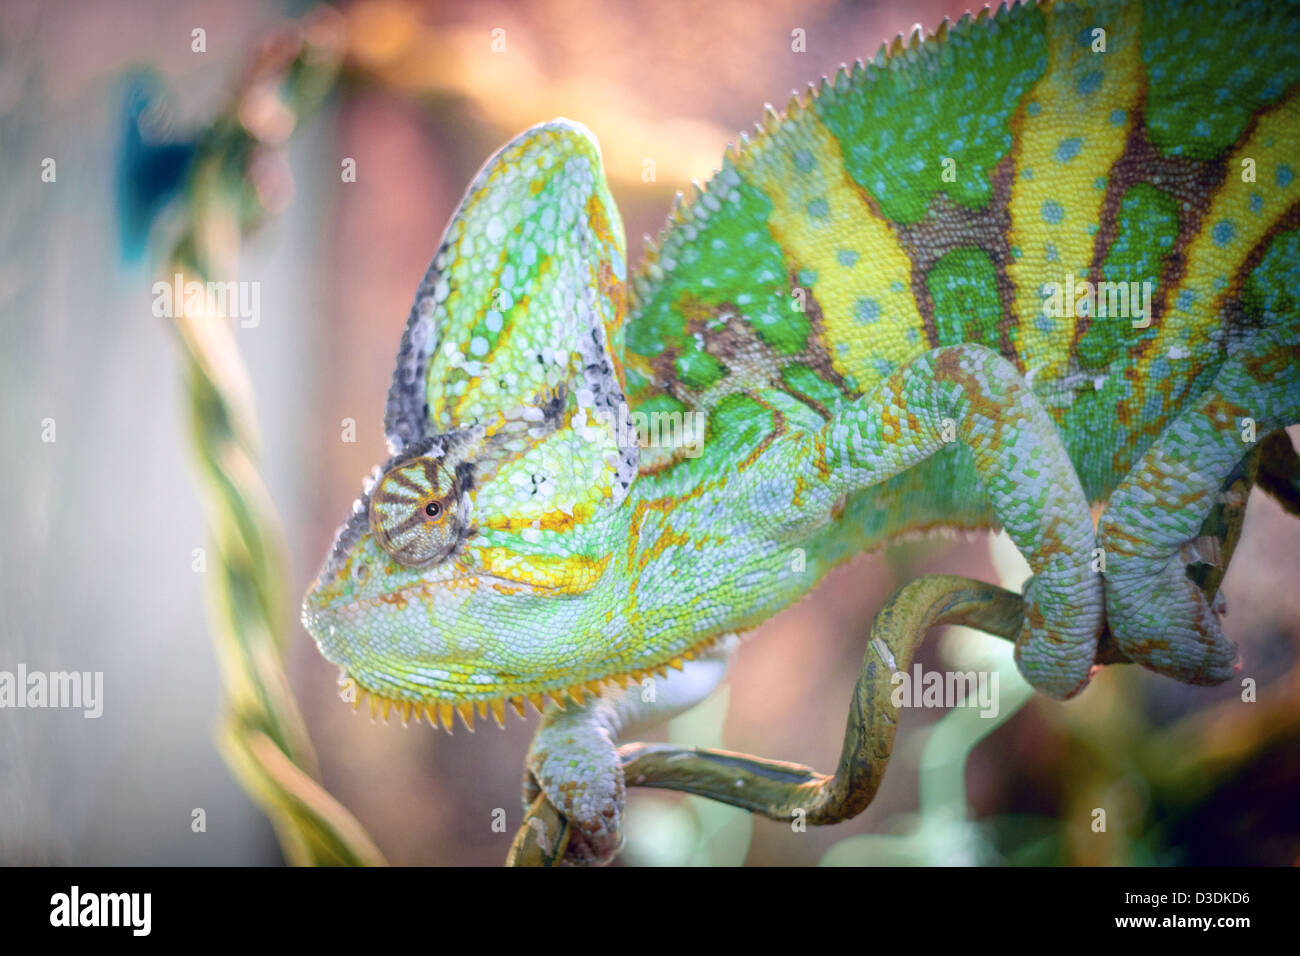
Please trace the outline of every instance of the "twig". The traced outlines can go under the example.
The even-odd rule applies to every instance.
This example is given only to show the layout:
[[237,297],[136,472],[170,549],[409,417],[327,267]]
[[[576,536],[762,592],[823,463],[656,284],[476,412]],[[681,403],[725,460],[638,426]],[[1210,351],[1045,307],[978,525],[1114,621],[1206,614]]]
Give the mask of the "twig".
[[[218,747],[238,780],[272,820],[287,860],[293,864],[383,865],[383,856],[357,820],[318,783],[316,758],[283,668],[291,612],[287,592],[288,573],[278,518],[258,472],[256,415],[246,372],[228,320],[175,302],[175,328],[185,352],[190,421],[201,496],[217,560],[205,579],[212,634],[221,669],[225,700],[217,731]],[[322,7],[295,29],[275,38],[256,56],[234,101],[201,139],[185,200],[189,229],[172,250],[166,275],[180,274],[185,283],[235,275],[239,238],[266,215],[252,161],[281,144],[333,87],[343,45],[339,15]]]

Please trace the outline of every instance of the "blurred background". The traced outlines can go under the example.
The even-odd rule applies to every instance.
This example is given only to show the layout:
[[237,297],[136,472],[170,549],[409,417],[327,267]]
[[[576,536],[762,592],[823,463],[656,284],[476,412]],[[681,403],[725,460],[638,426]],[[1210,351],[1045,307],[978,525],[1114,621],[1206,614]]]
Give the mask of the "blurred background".
[[[213,743],[222,695],[203,593],[209,537],[199,505],[180,340],[150,306],[181,216],[177,197],[203,129],[239,104],[237,92],[265,38],[314,12],[312,4],[130,0],[94,4],[0,1],[0,375],[6,456],[0,495],[9,505],[0,542],[0,669],[103,671],[103,717],[58,710],[0,710],[0,862],[80,864],[276,864],[283,858],[271,825],[231,776]],[[253,162],[264,219],[239,250],[239,278],[260,284],[260,322],[231,328],[261,428],[260,470],[284,530],[286,668],[327,789],[352,813],[392,864],[500,864],[518,821],[521,766],[536,717],[453,735],[355,716],[337,697],[336,676],[296,621],[296,608],[369,469],[385,457],[381,413],[410,298],[468,181],[491,152],[527,125],[562,115],[585,123],[599,138],[634,260],[663,222],[675,192],[711,175],[729,141],[808,82],[875,51],[883,40],[964,12],[961,2],[676,2],[406,3],[369,0],[335,6],[342,69],[321,105],[282,149]],[[1300,863],[1300,524],[1257,494],[1226,584],[1226,633],[1242,645],[1243,675],[1257,681],[1257,702],[1243,702],[1240,684],[1197,690],[1130,668],[1109,668],[1069,706],[1030,698],[1002,641],[954,628],[927,642],[918,659],[928,669],[1000,669],[1002,713],[990,721],[964,711],[908,710],[880,796],[850,823],[802,832],[691,797],[631,791],[627,849],[617,865]],[[896,586],[925,571],[961,573],[1017,586],[1027,571],[1005,540],[982,535],[902,545],[841,567],[817,592],[749,636],[723,689],[657,737],[833,769],[871,617]],[[355,159],[356,182],[340,181],[344,160]],[[491,827],[496,807],[507,810],[506,832]],[[342,420],[356,421],[356,442],[343,441]],[[1094,830],[1094,808],[1108,811],[1105,832]],[[804,30],[805,51],[792,51],[793,30]]]

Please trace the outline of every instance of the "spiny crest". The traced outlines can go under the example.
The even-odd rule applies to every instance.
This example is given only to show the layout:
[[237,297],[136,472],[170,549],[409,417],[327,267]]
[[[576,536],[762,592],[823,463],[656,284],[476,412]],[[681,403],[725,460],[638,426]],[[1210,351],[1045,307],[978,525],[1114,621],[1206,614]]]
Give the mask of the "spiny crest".
[[615,689],[639,686],[643,680],[653,677],[667,678],[672,670],[682,671],[686,662],[695,659],[704,651],[724,639],[726,635],[714,635],[661,663],[599,679],[585,681],[555,690],[485,700],[452,702],[440,700],[418,702],[388,697],[365,688],[352,676],[341,671],[337,682],[341,699],[350,704],[354,713],[360,709],[364,697],[371,720],[383,720],[386,724],[392,715],[399,717],[404,727],[425,720],[432,726],[453,734],[457,716],[467,730],[475,732],[475,717],[486,719],[490,713],[498,727],[504,727],[507,703],[521,719],[526,719],[526,708],[529,704],[540,715],[548,699],[558,709],[565,709],[567,700],[580,706]]

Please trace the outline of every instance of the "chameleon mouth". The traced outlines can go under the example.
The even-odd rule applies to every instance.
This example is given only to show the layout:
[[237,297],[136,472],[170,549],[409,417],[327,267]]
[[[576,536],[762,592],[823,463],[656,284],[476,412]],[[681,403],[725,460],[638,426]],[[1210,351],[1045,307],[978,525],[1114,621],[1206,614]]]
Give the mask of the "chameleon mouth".
[[366,687],[355,677],[341,670],[338,682],[341,699],[350,704],[354,713],[360,710],[365,698],[372,721],[381,720],[386,724],[393,715],[399,718],[403,726],[427,720],[430,726],[453,733],[457,716],[468,732],[475,732],[475,717],[485,719],[490,715],[499,727],[504,727],[508,704],[521,719],[526,719],[526,709],[529,704],[540,714],[549,700],[554,707],[566,709],[566,700],[581,706],[593,699],[627,686],[637,686],[647,678],[669,676],[670,670],[682,670],[685,664],[722,639],[725,634],[717,634],[705,638],[665,660],[635,669],[617,671],[609,675],[547,690],[480,699],[453,700],[436,698],[418,701],[389,696]]
[[384,605],[402,607],[408,602],[428,597],[436,591],[446,591],[459,589],[474,590],[480,586],[489,587],[502,594],[531,594],[544,595],[554,593],[559,589],[535,582],[522,581],[482,572],[478,572],[441,580],[416,582],[376,596],[356,598],[336,605],[337,610],[347,610],[352,611]]

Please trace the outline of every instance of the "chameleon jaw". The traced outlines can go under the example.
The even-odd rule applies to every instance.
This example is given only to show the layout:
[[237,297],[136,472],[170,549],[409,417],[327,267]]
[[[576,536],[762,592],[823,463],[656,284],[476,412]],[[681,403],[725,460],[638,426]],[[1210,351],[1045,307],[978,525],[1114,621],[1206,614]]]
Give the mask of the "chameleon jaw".
[[[360,594],[352,590],[353,567],[358,561],[383,568],[382,558],[365,553],[364,540],[345,560],[326,568],[308,593],[302,609],[302,622],[326,658],[340,667],[340,695],[357,710],[366,696],[372,718],[387,718],[395,711],[404,724],[424,719],[451,732],[456,714],[472,732],[475,715],[503,724],[507,702],[523,717],[528,702],[541,711],[547,695],[561,707],[566,696],[580,703],[626,681],[641,679],[681,662],[677,659],[569,681],[561,668],[547,673],[522,675],[510,648],[486,622],[461,614],[488,595],[519,608],[566,592],[540,581],[501,576],[473,565],[455,568],[453,577],[432,578],[418,577],[403,586]],[[599,661],[574,662],[573,669],[587,675],[600,672]],[[514,648],[526,661],[527,649]]]
[[515,711],[521,720],[526,718],[526,706],[530,704],[541,715],[548,698],[554,706],[565,710],[568,700],[583,707],[588,701],[656,677],[668,678],[670,669],[682,670],[686,661],[692,660],[727,635],[720,633],[705,638],[665,661],[550,690],[506,695],[481,699],[439,699],[413,700],[389,696],[366,688],[353,676],[341,670],[338,681],[341,699],[350,704],[355,714],[361,707],[362,698],[366,698],[371,719],[387,723],[391,715],[399,717],[403,726],[427,720],[430,726],[453,733],[456,716],[471,733],[475,731],[475,716],[486,719],[490,713],[499,727],[504,728],[507,704]]

